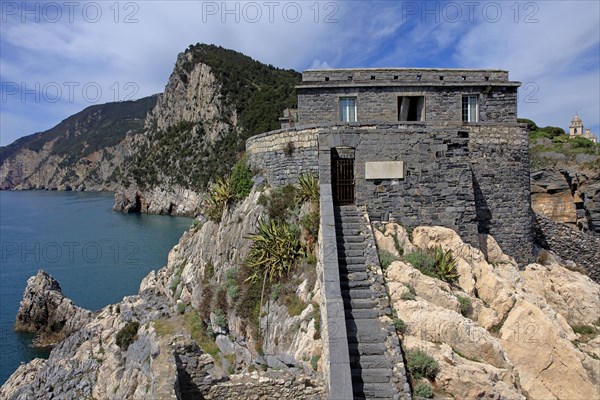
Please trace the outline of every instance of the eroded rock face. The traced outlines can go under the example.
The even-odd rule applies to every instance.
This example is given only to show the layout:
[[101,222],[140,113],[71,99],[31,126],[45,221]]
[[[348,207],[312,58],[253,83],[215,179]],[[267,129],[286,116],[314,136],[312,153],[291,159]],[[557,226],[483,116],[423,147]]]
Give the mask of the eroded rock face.
[[113,210],[126,213],[134,213],[139,212],[151,214],[173,215],[184,216],[195,216],[201,213],[202,195],[194,191],[177,186],[173,186],[168,189],[156,188],[142,191],[134,187],[126,189],[118,190],[115,194],[115,203]]
[[[487,246],[489,263],[482,252],[466,244],[450,229],[439,227],[419,227],[414,230],[412,244],[421,249],[430,249],[439,246],[453,253],[461,276],[455,286],[424,275],[411,265],[401,261],[392,263],[386,271],[389,293],[398,315],[406,324],[404,342],[406,349],[421,348],[435,358],[441,368],[434,381],[437,387],[457,398],[558,399],[580,399],[595,398],[600,392],[600,363],[596,349],[600,332],[598,325],[600,314],[600,286],[588,277],[551,261],[546,265],[531,264],[520,272],[513,259],[504,254],[491,237],[479,238]],[[587,335],[576,334],[571,326],[584,325],[594,333]],[[458,298],[467,299],[470,306],[461,312]]]
[[600,235],[600,176],[597,174],[566,170],[547,169],[531,172],[531,197],[532,207],[534,211],[557,222],[565,223],[580,230]]
[[35,344],[42,347],[54,345],[89,322],[93,317],[93,313],[74,305],[72,301],[63,296],[59,283],[52,277],[41,269],[37,274],[28,280],[16,319],[15,331],[37,333]]
[[[207,288],[223,288],[227,281],[227,271],[237,266],[245,258],[251,242],[246,236],[255,230],[257,221],[264,216],[264,208],[257,204],[260,193],[253,191],[245,201],[225,212],[221,224],[206,222],[187,231],[170,253],[166,267],[150,273],[141,283],[138,295],[125,297],[120,303],[107,306],[58,344],[52,351],[48,360],[35,360],[20,367],[0,389],[0,399],[42,399],[49,398],[70,400],[82,398],[147,400],[213,398],[233,398],[237,392],[243,398],[281,392],[303,399],[319,399],[324,390],[320,375],[311,364],[311,356],[321,354],[321,340],[316,333],[316,322],[313,301],[319,289],[314,280],[300,275],[295,278],[303,280],[295,294],[307,304],[299,315],[291,316],[286,306],[272,298],[260,323],[264,337],[262,343],[256,343],[249,327],[233,308],[229,310],[225,323],[217,318],[216,310],[208,310],[210,327],[214,334],[204,334],[202,302]],[[118,345],[117,338],[124,327],[135,321],[140,326],[127,345]],[[57,293],[58,283],[50,279],[42,279],[36,286],[45,287],[47,292]],[[262,367],[272,368],[266,375],[250,373]],[[179,305],[186,307],[183,313]]]

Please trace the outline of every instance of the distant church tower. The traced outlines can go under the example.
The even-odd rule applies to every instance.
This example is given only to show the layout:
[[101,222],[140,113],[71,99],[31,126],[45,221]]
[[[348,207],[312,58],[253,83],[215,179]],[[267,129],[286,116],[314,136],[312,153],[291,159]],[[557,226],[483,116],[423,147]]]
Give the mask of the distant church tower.
[[573,118],[572,117],[571,123],[569,127],[569,138],[579,137],[583,137],[592,141],[596,143],[597,140],[594,134],[593,134],[588,127],[584,132],[584,127],[581,119],[577,112]]

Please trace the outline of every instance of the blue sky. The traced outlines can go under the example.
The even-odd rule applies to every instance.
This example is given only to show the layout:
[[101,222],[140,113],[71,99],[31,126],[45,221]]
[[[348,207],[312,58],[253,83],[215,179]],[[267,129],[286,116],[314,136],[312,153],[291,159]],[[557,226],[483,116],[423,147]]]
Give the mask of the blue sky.
[[600,136],[600,1],[451,1],[447,2],[389,1],[251,1],[233,2],[211,1],[97,1],[15,2],[2,0],[1,5],[0,42],[0,144],[5,145],[22,136],[51,128],[65,118],[92,104],[138,98],[163,91],[178,54],[194,42],[213,43],[242,52],[265,63],[298,70],[319,67],[411,67],[496,68],[509,70],[511,79],[523,82],[519,95],[519,116],[533,119],[539,124],[567,127],[576,110],[587,127]]

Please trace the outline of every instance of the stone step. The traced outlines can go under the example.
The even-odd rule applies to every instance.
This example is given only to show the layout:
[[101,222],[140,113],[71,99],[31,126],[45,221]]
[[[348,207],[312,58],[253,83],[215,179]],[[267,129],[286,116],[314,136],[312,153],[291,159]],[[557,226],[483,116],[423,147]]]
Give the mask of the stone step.
[[378,320],[375,318],[370,320],[358,319],[353,321],[348,319],[346,322],[346,327],[348,332],[381,332],[385,333],[380,324]]
[[354,393],[358,395],[364,395],[365,397],[370,399],[375,398],[392,398],[394,392],[390,383],[365,383],[354,388]]
[[339,266],[339,272],[341,275],[351,273],[365,273],[367,268],[363,265],[357,264],[356,265],[352,265],[348,266],[343,265]]
[[341,236],[337,236],[337,242],[340,243],[364,243],[365,239],[363,236],[357,235],[353,235],[345,236],[339,235]]
[[363,232],[363,228],[349,228],[337,227],[336,230],[336,235],[339,239],[342,236],[346,237],[351,236],[360,236]]
[[372,299],[372,293],[370,289],[361,288],[357,288],[355,289],[343,290],[342,289],[341,294],[344,299]]
[[375,307],[376,306],[375,302],[371,299],[362,299],[360,298],[356,299],[352,298],[348,299],[345,298],[343,299],[344,303],[344,307],[347,309],[371,309]]
[[369,278],[366,272],[351,272],[346,274],[340,273],[340,281],[365,281]]
[[346,319],[357,320],[372,320],[378,318],[379,314],[378,310],[372,309],[356,309],[354,310],[345,310]]
[[389,383],[392,373],[391,369],[382,368],[374,369],[360,369],[356,368],[351,370],[352,380],[362,383]]
[[345,220],[341,222],[336,222],[336,228],[349,229],[362,229],[366,225],[359,221],[355,222]]
[[386,339],[385,333],[378,331],[363,332],[359,332],[349,331],[347,334],[348,339],[348,343],[385,343]]
[[352,242],[348,243],[344,242],[338,242],[337,245],[338,251],[345,252],[350,251],[359,250],[364,253],[364,251],[367,247],[365,242],[361,242]]
[[343,290],[357,288],[370,288],[372,284],[373,283],[368,280],[344,280],[340,279],[340,288]]
[[339,258],[356,257],[360,257],[364,256],[364,249],[348,250],[343,250],[338,248],[338,260]]
[[376,355],[384,355],[386,351],[386,345],[383,343],[364,343],[348,343],[350,357],[351,356]]
[[392,364],[385,356],[379,355],[365,355],[358,357],[350,357],[350,364],[351,368],[359,368],[370,369],[374,368],[376,369],[383,368],[383,369],[387,368],[392,369]]
[[365,265],[366,261],[365,257],[351,257],[349,256],[342,260],[338,260],[339,265]]

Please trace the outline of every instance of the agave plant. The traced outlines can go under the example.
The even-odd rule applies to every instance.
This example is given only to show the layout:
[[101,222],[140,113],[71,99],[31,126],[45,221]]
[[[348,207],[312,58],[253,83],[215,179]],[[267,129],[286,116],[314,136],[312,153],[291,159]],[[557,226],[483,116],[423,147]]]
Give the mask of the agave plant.
[[301,246],[296,233],[292,226],[286,222],[272,221],[268,223],[263,220],[259,221],[256,233],[248,236],[253,242],[245,264],[255,272],[246,280],[254,281],[263,276],[271,281],[280,278],[291,270],[296,260],[303,255]]
[[318,202],[320,197],[320,193],[319,180],[311,171],[307,171],[302,174],[299,178],[297,189],[297,197],[302,201],[307,201]]
[[205,199],[204,206],[205,212],[212,221],[219,222],[221,218],[224,207],[229,203],[235,199],[235,192],[229,178],[219,178],[210,188],[207,198]]
[[434,250],[433,253],[435,261],[435,271],[440,280],[450,283],[458,279],[459,275],[456,269],[456,261],[452,254],[451,250],[444,251],[441,246],[437,246]]

